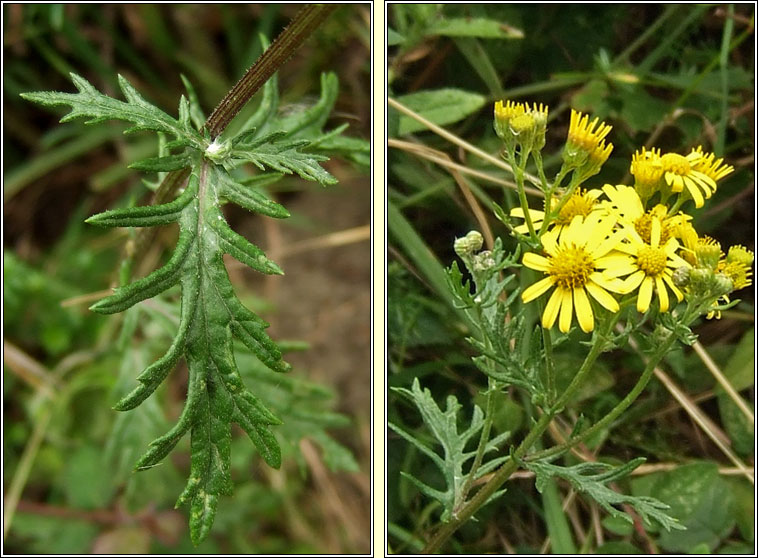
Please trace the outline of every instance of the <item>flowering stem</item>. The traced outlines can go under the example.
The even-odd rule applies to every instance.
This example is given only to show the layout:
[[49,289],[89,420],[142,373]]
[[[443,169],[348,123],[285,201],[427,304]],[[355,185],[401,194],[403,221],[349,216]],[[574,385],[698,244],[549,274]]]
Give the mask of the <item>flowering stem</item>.
[[[547,399],[548,404],[551,405],[555,399],[556,394],[555,385],[555,374],[552,357],[552,341],[550,329],[542,327],[543,344],[545,352],[546,383]],[[541,316],[544,310],[543,305],[541,302],[539,314]]]
[[545,227],[545,223],[553,222],[553,215],[557,216],[565,204],[566,204],[573,194],[577,186],[581,183],[581,179],[574,174],[571,181],[562,196],[556,208],[548,216],[547,207],[546,205],[545,219],[543,222],[543,227]]
[[[518,447],[512,451],[510,458],[494,474],[490,479],[453,517],[449,522],[442,525],[432,537],[420,554],[432,554],[438,552],[447,539],[480,508],[487,503],[490,498],[508,479],[518,467],[518,463],[525,454],[537,441],[547,428],[554,417],[566,404],[579,388],[599,356],[605,348],[605,343],[602,339],[595,342],[574,379],[566,389],[556,403],[543,414],[532,428]],[[608,318],[601,337],[607,336],[619,318],[618,313]]]
[[551,209],[552,198],[555,191],[560,185],[569,170],[565,165],[563,165],[556,176],[553,183],[545,193],[545,204],[544,209],[545,217],[540,229],[539,236],[541,237],[544,233],[552,220],[550,215]]
[[[658,347],[655,352],[647,361],[646,367],[636,384],[623,400],[618,403],[610,412],[591,427],[562,444],[553,447],[533,454],[525,458],[531,461],[547,458],[565,451],[573,447],[582,441],[592,436],[607,426],[629,407],[639,396],[646,386],[651,378],[655,369],[678,336],[672,331]],[[701,313],[699,304],[690,302],[682,317],[681,323],[687,325]]]
[[219,136],[230,122],[249,100],[265,83],[295,52],[315,30],[338,6],[330,5],[309,4],[304,6],[295,16],[286,28],[226,95],[206,121],[205,126],[213,139]]
[[514,172],[518,189],[519,201],[524,213],[531,240],[536,242],[538,237],[537,237],[531,217],[528,204],[525,193],[524,184],[524,177],[526,158],[522,150],[520,164],[516,163],[515,155],[511,150],[507,150],[509,162]]
[[546,195],[551,188],[548,184],[545,176],[544,171],[542,156],[540,151],[534,151],[532,154],[533,158],[534,158],[539,178],[540,178],[542,190]]
[[675,215],[676,213],[683,204],[685,200],[683,196],[681,194],[677,199],[674,204],[669,210],[667,215],[670,216]]
[[[486,448],[490,435],[491,427],[493,422],[494,406],[494,396],[497,391],[496,383],[493,379],[488,377],[488,387],[485,412],[484,421],[474,461],[459,495],[457,495],[459,506],[463,503],[474,481],[476,472],[481,465]],[[490,346],[488,338],[486,342]]]
[[590,437],[607,426],[629,407],[637,398],[645,388],[651,378],[656,367],[676,339],[676,335],[672,332],[658,348],[656,352],[648,361],[645,369],[636,384],[623,400],[618,403],[610,412],[591,427],[562,444],[553,447],[533,454],[524,458],[530,461],[534,461],[547,458],[563,452],[573,447],[582,441]]

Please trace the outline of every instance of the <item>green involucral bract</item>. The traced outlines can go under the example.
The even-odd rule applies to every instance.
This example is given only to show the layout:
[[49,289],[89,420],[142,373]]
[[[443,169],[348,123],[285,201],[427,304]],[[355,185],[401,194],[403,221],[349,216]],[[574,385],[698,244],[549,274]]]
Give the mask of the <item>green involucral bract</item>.
[[[116,289],[115,293],[93,305],[91,310],[105,314],[119,313],[180,283],[182,291],[179,329],[167,353],[138,375],[138,386],[115,405],[115,410],[132,410],[154,392],[183,356],[189,368],[187,399],[179,420],[169,432],[152,442],[135,467],[144,470],[158,464],[188,431],[191,437],[191,476],[176,505],[191,503],[190,532],[195,545],[207,537],[215,516],[219,495],[233,492],[230,470],[231,424],[236,422],[249,436],[266,463],[277,469],[281,463],[280,446],[269,427],[283,423],[243,384],[234,357],[233,336],[240,340],[271,370],[282,373],[289,369],[278,347],[264,331],[268,324],[247,308],[236,297],[222,258],[225,253],[263,274],[283,274],[282,270],[259,249],[229,227],[221,210],[221,202],[231,202],[253,212],[276,218],[289,217],[287,210],[269,198],[258,188],[291,173],[326,185],[337,181],[318,164],[328,158],[315,152],[328,147],[360,162],[370,149],[366,142],[336,139],[343,128],[325,133],[322,129],[337,97],[337,78],[330,73],[322,79],[322,97],[316,105],[296,115],[279,117],[276,77],[266,82],[262,103],[237,136],[227,140],[211,139],[197,131],[202,128],[202,112],[187,80],[189,100],[181,96],[178,121],[144,100],[122,76],[118,78],[127,103],[102,95],[82,77],[71,74],[79,93],[36,92],[23,94],[23,98],[49,106],[68,105],[72,109],[61,121],[88,116],[90,124],[113,118],[135,124],[125,132],[152,130],[174,136],[165,147],[184,151],[135,162],[131,167],[153,172],[164,172],[190,168],[188,184],[176,199],[166,204],[110,210],[87,219],[90,224],[113,227],[146,227],[178,223],[180,234],[173,254],[162,267],[143,278]],[[235,168],[249,162],[261,169],[277,170],[242,180],[233,175]]]

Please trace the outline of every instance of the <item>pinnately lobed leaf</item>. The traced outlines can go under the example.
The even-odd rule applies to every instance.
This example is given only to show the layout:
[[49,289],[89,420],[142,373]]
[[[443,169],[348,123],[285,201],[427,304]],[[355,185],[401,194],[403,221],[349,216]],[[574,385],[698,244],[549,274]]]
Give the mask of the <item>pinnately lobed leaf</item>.
[[[223,142],[211,141],[192,126],[201,126],[202,116],[193,87],[184,79],[190,99],[180,99],[178,121],[149,103],[120,75],[119,81],[126,103],[103,95],[79,75],[70,74],[79,93],[38,92],[21,94],[24,98],[47,106],[67,105],[72,109],[61,121],[87,117],[90,124],[110,119],[124,120],[134,125],[126,131],[149,130],[170,134],[175,139],[167,145],[184,151],[136,162],[130,167],[157,173],[190,168],[187,186],[173,201],[164,204],[111,210],[89,217],[88,224],[111,227],[148,227],[178,223],[180,236],[168,262],[145,277],[117,288],[113,294],[90,307],[93,312],[111,314],[123,311],[174,286],[181,285],[181,306],[178,330],[166,353],[137,376],[138,385],[113,407],[121,412],[135,408],[154,392],[183,356],[189,368],[189,380],[185,406],[174,428],[152,442],[135,466],[139,471],[157,465],[189,431],[191,458],[190,478],[176,505],[190,504],[190,535],[195,545],[206,538],[213,523],[220,495],[231,494],[233,487],[230,472],[231,423],[236,423],[245,431],[267,464],[277,469],[281,464],[281,449],[270,428],[283,423],[243,384],[233,351],[233,337],[237,338],[267,367],[275,372],[287,372],[290,367],[282,358],[281,350],[264,331],[269,325],[237,299],[222,258],[225,253],[263,274],[283,274],[279,266],[267,258],[264,252],[229,227],[221,209],[222,202],[232,202],[248,210],[275,218],[287,218],[289,212],[258,189],[290,173],[328,185],[337,181],[318,164],[328,158],[308,151],[311,145],[338,132],[321,131],[336,98],[336,77],[321,80],[325,90],[319,103],[298,118],[277,116],[278,96],[275,77],[264,86],[264,100],[237,138]],[[246,163],[276,171],[241,180],[232,175],[235,168]],[[366,144],[355,153],[366,151]]]

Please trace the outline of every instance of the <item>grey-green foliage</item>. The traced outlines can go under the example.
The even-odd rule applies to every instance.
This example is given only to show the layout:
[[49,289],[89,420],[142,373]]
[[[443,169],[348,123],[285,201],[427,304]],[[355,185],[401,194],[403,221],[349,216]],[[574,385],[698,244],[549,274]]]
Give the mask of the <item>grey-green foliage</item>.
[[466,340],[480,353],[471,359],[481,371],[504,386],[515,385],[527,391],[535,402],[544,401],[544,388],[540,372],[543,353],[540,342],[539,327],[530,335],[523,309],[516,311],[513,305],[521,289],[515,288],[505,296],[501,296],[516,279],[516,274],[506,272],[509,268],[521,267],[516,263],[520,253],[518,248],[511,254],[506,254],[498,237],[491,251],[484,251],[462,258],[474,281],[474,290],[472,294],[470,281],[466,280],[456,261],[447,269],[446,281],[457,307],[465,310],[473,325],[479,332],[478,336],[471,336]]
[[[407,397],[415,405],[422,417],[426,427],[434,436],[443,449],[443,457],[418,438],[395,424],[389,423],[389,427],[431,459],[444,476],[446,487],[444,491],[436,489],[405,472],[400,473],[415,485],[423,494],[440,502],[444,509],[441,519],[447,522],[465,498],[464,487],[469,475],[463,472],[465,463],[475,456],[476,448],[466,452],[466,447],[470,440],[480,432],[484,423],[483,410],[475,404],[470,424],[463,432],[458,432],[458,414],[462,407],[453,395],[448,396],[444,411],[437,405],[428,389],[422,389],[416,377],[410,390],[402,388],[393,388],[393,390]],[[476,479],[491,471],[505,460],[507,456],[483,462],[474,475]],[[485,453],[497,450],[499,445],[509,436],[510,432],[505,432],[488,441]]]
[[[358,159],[370,149],[365,142],[339,136],[343,128],[326,132],[322,130],[337,97],[337,78],[330,73],[322,79],[322,98],[311,108],[286,117],[280,116],[276,78],[266,82],[262,104],[234,138],[210,138],[203,130],[203,114],[187,81],[189,100],[182,95],[177,120],[146,101],[122,76],[118,78],[126,103],[103,95],[80,76],[71,74],[78,93],[39,92],[22,94],[24,98],[47,106],[66,105],[72,109],[61,121],[86,117],[91,124],[114,118],[134,124],[126,132],[152,130],[172,137],[165,149],[178,151],[138,162],[131,167],[158,173],[190,168],[189,180],[178,198],[165,204],[111,210],[91,217],[86,221],[98,226],[145,227],[178,223],[180,233],[174,253],[162,267],[143,278],[116,289],[115,293],[93,305],[90,310],[105,314],[119,313],[180,283],[181,287],[180,324],[168,352],[138,375],[138,385],[115,405],[115,410],[131,410],[151,395],[183,356],[190,370],[186,404],[176,425],[169,432],[152,442],[135,467],[142,470],[157,465],[188,431],[191,435],[191,476],[176,505],[191,503],[190,532],[195,545],[207,537],[215,516],[219,495],[232,493],[230,470],[231,423],[237,423],[249,436],[266,463],[277,469],[281,463],[281,448],[270,428],[282,422],[243,383],[235,360],[232,340],[235,336],[271,370],[282,373],[289,369],[278,346],[266,334],[267,323],[247,308],[237,298],[223,262],[224,252],[264,274],[282,274],[282,270],[259,249],[229,227],[221,210],[221,202],[232,202],[253,212],[276,218],[288,217],[286,209],[266,196],[258,187],[291,172],[324,185],[337,182],[321,165],[325,145]],[[278,172],[259,174],[249,180],[239,180],[233,170],[246,163]]]
[[619,505],[626,504],[634,508],[646,522],[654,519],[668,531],[672,529],[686,529],[677,520],[663,512],[671,507],[653,497],[626,495],[615,491],[605,485],[627,475],[644,462],[646,458],[637,458],[617,468],[602,462],[587,462],[568,467],[564,467],[544,462],[526,462],[523,466],[536,474],[536,487],[541,492],[550,478],[557,477],[569,481],[574,489],[588,495],[613,516],[622,518],[631,523],[633,519],[629,514],[614,507]]

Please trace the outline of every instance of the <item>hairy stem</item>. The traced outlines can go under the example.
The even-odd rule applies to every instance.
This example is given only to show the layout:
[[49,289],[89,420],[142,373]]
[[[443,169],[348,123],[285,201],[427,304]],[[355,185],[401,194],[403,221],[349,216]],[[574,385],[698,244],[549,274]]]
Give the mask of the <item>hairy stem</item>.
[[237,83],[226,95],[206,121],[205,127],[210,133],[212,138],[218,137],[236,115],[249,100],[265,83],[295,52],[322,22],[336,9],[337,5],[328,5],[310,4],[303,7],[284,30]]
[[[277,70],[285,63],[313,32],[338,6],[334,5],[314,5],[305,5],[295,16],[290,23],[226,95],[205,122],[204,126],[214,138],[220,135],[240,110]],[[189,177],[190,168],[169,172],[154,194],[151,205],[161,204],[173,198]],[[145,252],[144,248],[152,243],[157,233],[156,228],[144,228],[139,231],[134,239],[129,241],[125,248],[126,259],[140,259]]]

